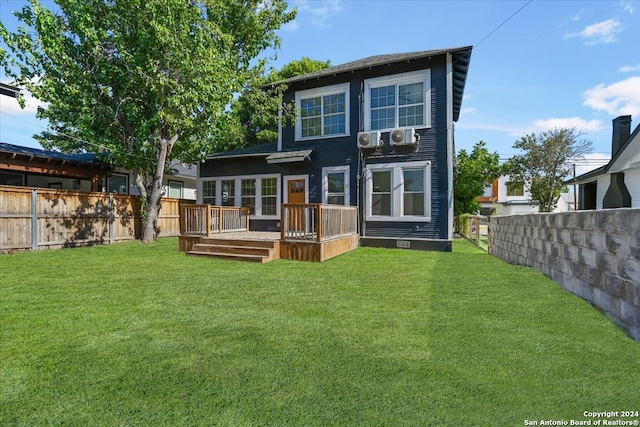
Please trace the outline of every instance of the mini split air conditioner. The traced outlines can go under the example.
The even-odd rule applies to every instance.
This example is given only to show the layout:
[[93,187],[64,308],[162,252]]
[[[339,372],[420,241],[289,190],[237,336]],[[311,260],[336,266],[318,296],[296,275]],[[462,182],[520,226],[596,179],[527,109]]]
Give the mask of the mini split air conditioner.
[[403,145],[416,144],[419,140],[419,134],[415,133],[414,128],[400,128],[398,129],[393,129],[390,133],[390,145],[394,146]]
[[381,133],[378,130],[373,132],[359,132],[357,136],[358,141],[357,142],[359,148],[376,148],[382,145]]

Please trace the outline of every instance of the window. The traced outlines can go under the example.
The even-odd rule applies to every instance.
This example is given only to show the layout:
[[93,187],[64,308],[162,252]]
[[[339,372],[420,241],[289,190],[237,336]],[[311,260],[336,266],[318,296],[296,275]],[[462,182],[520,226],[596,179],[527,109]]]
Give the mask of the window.
[[524,184],[521,182],[508,182],[506,183],[507,191],[507,196],[524,196]]
[[107,192],[109,193],[128,194],[128,175],[120,174],[113,173],[111,176],[107,177]]
[[324,167],[322,172],[323,176],[322,186],[323,192],[323,203],[339,205],[350,205],[350,199],[349,166]]
[[221,205],[224,206],[235,206],[235,180],[222,180],[221,183],[222,192],[222,196]]
[[385,170],[383,171],[372,171],[372,180],[371,209],[372,216],[391,216],[392,209],[391,188],[392,175],[391,174],[392,171]]
[[216,181],[203,181],[202,184],[203,203],[207,204],[216,205]]
[[296,139],[314,138],[341,135],[346,135],[348,127],[348,105],[347,100],[348,84],[344,84],[323,88],[304,91],[296,93],[296,104],[300,112],[296,125]]
[[168,181],[169,193],[168,197],[173,198],[182,198],[183,187],[183,183],[178,181],[170,181],[172,180]]
[[24,184],[24,175],[16,173],[8,172],[0,172],[0,185],[4,185],[23,186]]
[[371,165],[367,167],[365,179],[367,203],[366,208],[366,220],[371,221],[431,221],[430,180],[430,162],[407,162],[405,163]]
[[424,169],[405,169],[403,172],[403,202],[403,215],[414,216],[424,216],[425,205],[424,180]]
[[280,188],[280,175],[273,174],[271,175],[243,176],[207,179],[202,181],[202,203],[225,206],[247,207],[250,211],[250,215],[254,217],[265,217],[269,219],[277,219],[280,214],[281,193]]
[[387,130],[400,127],[430,127],[429,109],[430,89],[430,69],[418,72],[406,73],[394,76],[371,79],[365,82],[366,87],[365,94],[365,124],[366,130]]
[[241,206],[249,208],[251,216],[255,214],[256,190],[256,179],[241,179]]
[[277,178],[262,178],[261,181],[262,206],[261,215],[276,215],[277,209],[277,203],[278,185]]

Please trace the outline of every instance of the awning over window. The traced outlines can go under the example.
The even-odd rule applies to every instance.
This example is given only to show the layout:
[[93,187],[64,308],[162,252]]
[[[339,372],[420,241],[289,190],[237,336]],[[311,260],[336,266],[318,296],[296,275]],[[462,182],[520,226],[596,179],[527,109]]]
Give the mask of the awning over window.
[[280,163],[295,162],[299,162],[304,161],[308,159],[313,150],[309,149],[307,150],[296,151],[286,152],[278,152],[268,155],[266,158],[268,164]]

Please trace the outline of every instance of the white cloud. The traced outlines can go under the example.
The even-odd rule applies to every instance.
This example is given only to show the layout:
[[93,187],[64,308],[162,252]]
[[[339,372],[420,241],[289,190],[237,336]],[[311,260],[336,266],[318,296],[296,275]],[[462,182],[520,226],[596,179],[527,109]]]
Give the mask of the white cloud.
[[619,68],[619,71],[622,72],[631,72],[640,71],[640,63],[637,64],[632,66],[624,66]]
[[338,12],[342,11],[342,0],[320,0],[318,1],[302,0],[295,1],[295,5],[298,9],[299,15],[303,14],[307,14],[311,15],[311,21],[313,25],[320,27],[328,27],[329,25],[327,22]]
[[564,37],[565,39],[578,37],[584,40],[585,44],[590,45],[610,43],[617,41],[616,34],[621,31],[622,24],[614,18],[608,20],[596,23],[588,26],[579,32],[567,33]]
[[634,7],[632,2],[628,0],[621,0],[620,3],[622,9],[630,14],[633,14],[634,10]]
[[472,114],[476,112],[477,111],[476,107],[468,107],[470,108],[465,108],[461,109],[460,113],[461,115],[468,114]]
[[284,31],[288,31],[292,32],[296,31],[299,27],[299,25],[297,21],[295,20],[293,20],[284,25],[281,29]]
[[603,129],[603,123],[599,120],[594,119],[592,120],[585,120],[579,117],[570,117],[566,118],[551,118],[534,121],[534,126],[540,131],[544,131],[553,129],[568,128],[574,128],[578,131],[586,132],[591,131],[598,131]]
[[636,116],[640,115],[640,76],[634,76],[624,80],[607,85],[601,84],[593,88],[588,89],[585,93],[586,100],[582,104],[599,111],[605,111],[612,115],[629,115]]

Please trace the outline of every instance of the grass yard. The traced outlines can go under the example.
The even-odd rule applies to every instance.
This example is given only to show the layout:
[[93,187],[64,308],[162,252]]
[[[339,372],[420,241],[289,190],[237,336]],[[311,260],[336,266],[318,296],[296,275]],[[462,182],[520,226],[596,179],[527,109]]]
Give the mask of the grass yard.
[[534,270],[507,265],[463,241],[455,241],[453,254],[362,248],[321,264],[281,260],[263,265],[188,257],[177,250],[177,239],[162,239],[154,245],[131,242],[108,246],[0,255],[0,426],[407,426],[523,426],[526,420],[585,420],[584,411],[640,411],[640,343],[634,342],[599,312]]

